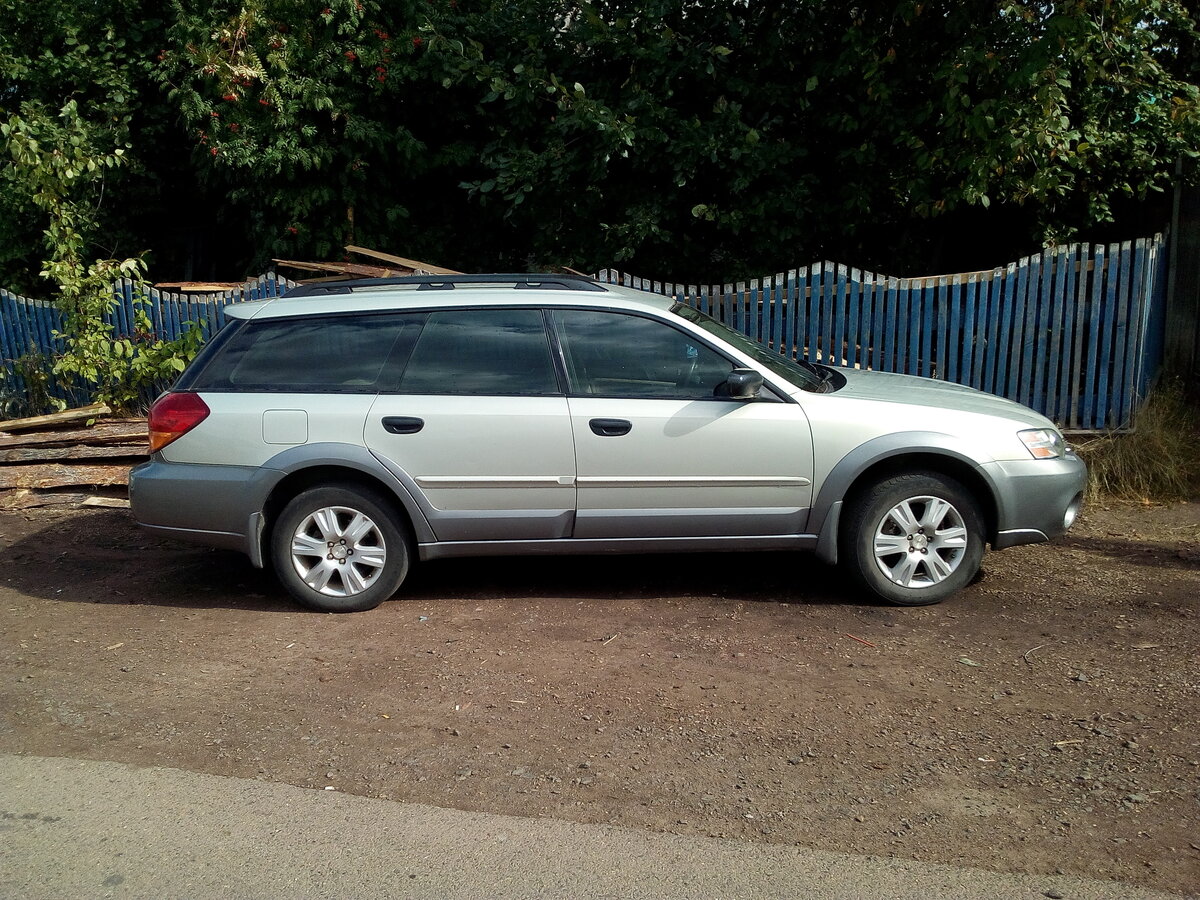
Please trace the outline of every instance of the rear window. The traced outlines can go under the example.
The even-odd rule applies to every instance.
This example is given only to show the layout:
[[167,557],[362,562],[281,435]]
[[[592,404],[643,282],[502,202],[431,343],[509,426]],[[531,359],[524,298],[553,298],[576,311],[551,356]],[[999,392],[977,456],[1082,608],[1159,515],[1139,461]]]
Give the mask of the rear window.
[[249,322],[229,338],[222,349],[197,376],[190,387],[195,390],[220,391],[334,392],[371,393],[394,388],[425,317],[423,313],[320,317],[297,319],[270,319]]

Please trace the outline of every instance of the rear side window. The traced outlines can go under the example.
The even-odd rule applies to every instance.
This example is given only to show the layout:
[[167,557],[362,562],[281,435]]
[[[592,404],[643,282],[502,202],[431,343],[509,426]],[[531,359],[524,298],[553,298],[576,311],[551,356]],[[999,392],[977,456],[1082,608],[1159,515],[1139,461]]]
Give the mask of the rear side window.
[[438,311],[430,314],[412,353],[400,383],[400,392],[418,394],[541,395],[560,393],[541,312],[530,309],[471,309]]
[[387,315],[318,317],[251,321],[230,338],[222,349],[195,379],[191,387],[196,390],[223,391],[333,392],[366,393],[392,389],[424,321],[425,314],[395,314]]

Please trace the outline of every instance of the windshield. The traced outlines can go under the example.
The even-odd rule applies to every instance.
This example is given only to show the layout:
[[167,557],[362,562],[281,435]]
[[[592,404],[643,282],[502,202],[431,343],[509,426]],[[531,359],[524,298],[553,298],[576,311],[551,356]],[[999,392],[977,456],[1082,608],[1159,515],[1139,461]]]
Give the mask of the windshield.
[[822,392],[828,379],[823,372],[806,361],[797,361],[774,352],[762,344],[730,328],[698,310],[681,303],[677,303],[671,308],[671,312],[713,334],[796,386],[811,392]]

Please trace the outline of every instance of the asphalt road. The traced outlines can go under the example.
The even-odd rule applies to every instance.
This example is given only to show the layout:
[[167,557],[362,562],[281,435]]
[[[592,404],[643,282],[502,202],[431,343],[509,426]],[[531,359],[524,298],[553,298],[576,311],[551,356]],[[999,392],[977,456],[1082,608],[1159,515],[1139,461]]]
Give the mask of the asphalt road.
[[472,813],[164,768],[141,769],[114,763],[0,754],[0,898],[274,898],[281,897],[426,898],[702,898],[944,898],[1167,898],[1174,896],[1112,882],[1013,874],[768,845],[644,832],[632,829]]

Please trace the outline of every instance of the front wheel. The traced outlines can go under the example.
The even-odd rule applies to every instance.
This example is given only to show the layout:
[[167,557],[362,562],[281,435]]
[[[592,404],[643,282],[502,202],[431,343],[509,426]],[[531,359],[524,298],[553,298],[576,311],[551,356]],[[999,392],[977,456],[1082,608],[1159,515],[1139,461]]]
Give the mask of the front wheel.
[[884,479],[865,490],[852,504],[842,534],[842,555],[850,572],[865,589],[895,605],[914,606],[936,604],[968,584],[977,573],[984,553],[984,529],[977,501],[958,481],[934,472],[917,472]]
[[273,528],[271,540],[271,560],[278,577],[289,593],[302,605],[322,612],[351,612],[374,608],[396,592],[409,570],[408,543],[385,499],[375,492],[353,484],[337,484],[312,488],[297,495],[284,508]]

